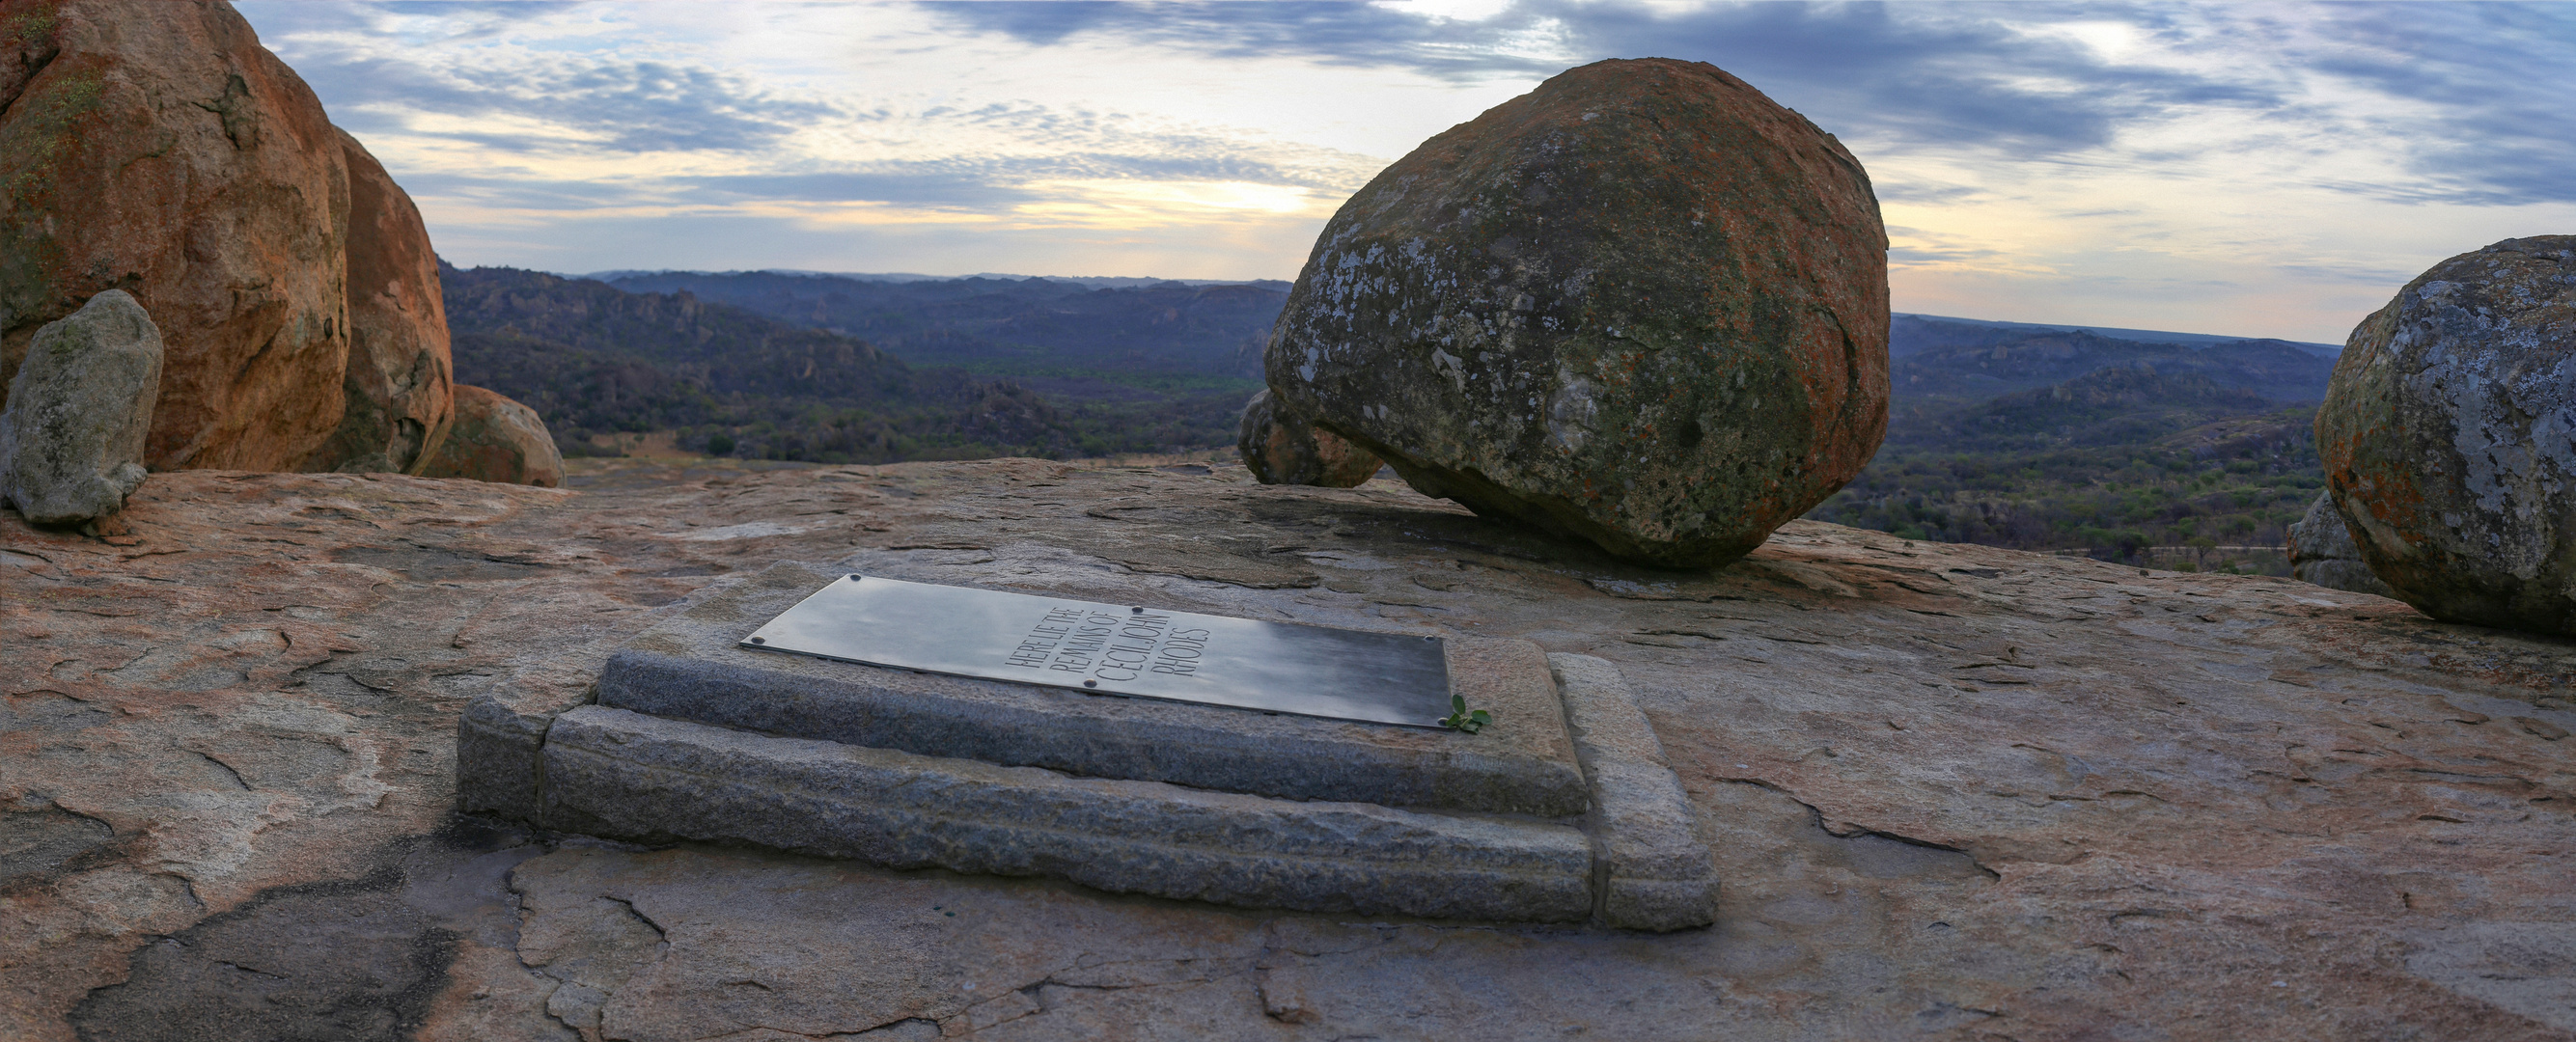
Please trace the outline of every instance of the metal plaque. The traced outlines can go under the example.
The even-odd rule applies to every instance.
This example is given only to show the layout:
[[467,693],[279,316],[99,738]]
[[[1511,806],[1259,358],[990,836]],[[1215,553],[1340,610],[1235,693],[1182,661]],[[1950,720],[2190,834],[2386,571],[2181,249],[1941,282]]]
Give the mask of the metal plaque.
[[1091,692],[1429,728],[1451,712],[1443,641],[1437,638],[1314,627],[852,575],[823,588],[753,632],[740,646],[865,664],[1062,687]]

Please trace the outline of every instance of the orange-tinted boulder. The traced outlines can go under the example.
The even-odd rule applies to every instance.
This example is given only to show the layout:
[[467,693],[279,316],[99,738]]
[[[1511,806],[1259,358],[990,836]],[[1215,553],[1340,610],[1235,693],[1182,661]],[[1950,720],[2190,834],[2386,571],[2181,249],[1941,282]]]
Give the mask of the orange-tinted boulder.
[[1886,235],[1863,167],[1830,135],[1719,68],[1689,61],[1609,60],[1571,70],[1428,141],[1366,184],[1326,225],[1265,350],[1266,379],[1282,404],[1381,457],[1421,492],[1593,542],[1622,557],[1664,566],[1705,567],[1736,559],[1858,475],[1883,437],[1888,399]]
[[469,479],[560,488],[564,478],[564,463],[542,420],[530,407],[482,387],[453,385],[453,414],[444,437],[439,439],[416,468],[420,477]]
[[344,405],[338,428],[300,469],[384,472],[413,472],[449,419],[452,364],[437,261],[418,208],[357,140],[344,132],[335,131],[348,173],[350,207],[346,243],[348,359],[343,378]]
[[15,370],[33,333],[107,288],[127,290],[154,318],[165,338],[162,386],[144,453],[148,466],[281,470],[304,465],[341,424],[350,335],[344,259],[351,196],[342,145],[312,90],[260,43],[240,15],[221,3],[0,0],[0,265],[0,382]]

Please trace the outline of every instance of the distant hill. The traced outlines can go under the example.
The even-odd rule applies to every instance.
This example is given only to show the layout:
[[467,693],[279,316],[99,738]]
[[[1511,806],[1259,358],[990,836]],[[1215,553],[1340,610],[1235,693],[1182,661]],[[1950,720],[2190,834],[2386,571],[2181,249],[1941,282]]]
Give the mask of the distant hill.
[[[2030,335],[2081,331],[2113,339],[2207,347],[2264,339],[2112,327],[2034,324],[1903,313],[1892,315],[1890,352],[1893,357],[1901,357],[1935,346],[1992,344]],[[2310,342],[2274,341],[2332,359],[2340,354],[2340,345]]]
[[2008,451],[2150,442],[2180,431],[2239,416],[2277,412],[2283,405],[2247,389],[2227,387],[2201,373],[2161,374],[2148,368],[2104,368],[2053,386],[2007,394],[1989,400],[1945,408],[1924,404],[1900,405],[1893,414],[1887,445],[1903,449],[1935,448],[1951,451]]
[[880,280],[839,275],[773,272],[619,274],[608,283],[632,293],[688,292],[701,299],[731,304],[781,320],[863,338],[913,364],[958,365],[1002,375],[1042,377],[1201,376],[1259,380],[1261,349],[1285,301],[1287,285],[1156,282],[1137,286],[1091,287],[1064,280],[991,278]]
[[[2280,357],[2204,359],[2206,369],[2189,369],[2162,354],[2157,365],[2099,367],[2058,383],[1981,398],[1960,391],[2031,382],[2023,372],[1990,376],[1970,365],[1982,353],[1998,367],[2021,361],[2042,377],[2123,353],[2086,340],[2055,343],[2070,356],[2048,359],[2049,347],[2022,340],[2004,346],[2005,358],[1990,358],[1996,348],[1944,347],[1898,363],[1900,373],[1919,362],[1952,396],[1924,394],[1900,378],[1886,442],[1861,476],[1807,516],[1936,541],[1981,543],[2035,550],[2080,548],[2116,558],[2131,558],[2148,546],[2278,544],[2324,482],[2312,435],[2314,402],[2283,402],[2245,385],[2306,391],[2323,380],[2288,379],[2270,365]],[[2143,345],[2197,353],[2179,345]]]
[[725,303],[783,322],[863,339],[914,366],[956,366],[1042,394],[1064,410],[1075,435],[1074,452],[1089,454],[1229,446],[1245,401],[1261,387],[1261,353],[1289,289],[1287,282],[1220,283],[1119,279],[857,276],[793,272],[615,272],[613,287],[639,293],[685,293],[702,300]]
[[440,270],[458,381],[490,387],[536,408],[571,454],[581,454],[591,433],[678,429],[687,448],[703,448],[720,435],[734,454],[765,458],[857,462],[1067,453],[1074,439],[1054,406],[1023,387],[952,368],[917,369],[855,338],[791,325],[745,310],[680,294],[634,294],[598,282],[505,268],[458,269],[443,263]]
[[1891,362],[1891,388],[1896,401],[1932,398],[1978,400],[2057,384],[2106,368],[2147,369],[2170,375],[2196,372],[2224,387],[2245,390],[2279,401],[2321,401],[2334,362],[2283,340],[2231,340],[2205,347],[2115,339],[2080,331],[2015,333],[1977,342],[1938,344],[1921,348]]
[[[1254,285],[1285,292],[1293,285],[1285,280],[1267,279],[1243,280],[1201,279],[1177,279],[1125,276],[1042,276],[990,272],[961,275],[937,275],[895,272],[875,273],[838,272],[792,269],[763,269],[757,273],[849,279],[865,282],[905,283],[979,279],[1018,282],[1034,279],[1093,289],[1124,289],[1174,283],[1191,286],[1232,285]],[[703,275],[739,275],[747,272],[677,272],[666,269],[617,269],[564,277],[585,278],[612,283],[625,278],[680,274]]]

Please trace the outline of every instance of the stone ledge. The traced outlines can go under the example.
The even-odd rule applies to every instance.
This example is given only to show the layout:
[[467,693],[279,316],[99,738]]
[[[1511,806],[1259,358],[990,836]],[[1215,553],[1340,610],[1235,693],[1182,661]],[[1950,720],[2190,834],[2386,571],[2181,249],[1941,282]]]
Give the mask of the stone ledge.
[[1612,926],[1659,931],[1709,925],[1715,921],[1720,891],[1713,856],[1697,834],[1696,812],[1676,774],[1669,767],[1660,743],[1615,665],[1593,656],[1549,654],[1579,758],[1591,784],[1592,806],[1586,828],[1596,845],[1600,920]]
[[1103,890],[1258,907],[1472,919],[1577,921],[1592,912],[1590,840],[1572,826],[1401,811],[1367,804],[1286,801],[1146,782],[1072,777],[1052,771],[741,732],[588,705],[559,716],[544,740],[543,822],[550,827],[642,841],[731,841],[888,866],[1062,878]]
[[1542,650],[1526,641],[1449,638],[1452,690],[1502,723],[1477,736],[1084,693],[1052,688],[857,665],[741,648],[736,642],[804,597],[847,574],[847,570],[786,562],[735,583],[634,637],[612,655],[599,676],[598,703],[653,715],[779,735],[1058,770],[1082,776],[1162,781],[1199,788],[1290,798],[1366,802],[1390,806],[1563,817],[1584,813],[1588,797]]
[[554,718],[552,713],[522,711],[500,698],[487,695],[471,700],[458,722],[456,775],[459,809],[467,813],[490,814],[515,820],[535,821],[542,817],[543,743]]

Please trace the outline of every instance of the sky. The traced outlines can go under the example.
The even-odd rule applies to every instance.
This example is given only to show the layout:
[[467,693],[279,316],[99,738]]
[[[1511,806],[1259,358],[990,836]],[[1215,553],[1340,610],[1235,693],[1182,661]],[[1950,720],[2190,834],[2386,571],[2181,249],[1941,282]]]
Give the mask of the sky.
[[419,203],[438,251],[453,263],[585,272],[611,269],[794,270],[1294,279],[1324,222],[1362,183],[1425,139],[1574,66],[1612,57],[1678,57],[1722,66],[1840,138],[1870,171],[1888,229],[1895,310],[1998,320],[2136,327],[2336,343],[2407,280],[2444,258],[2510,237],[2576,230],[2576,4],[1851,4],[1440,0],[1370,3],[331,3],[249,0],[236,6]]

